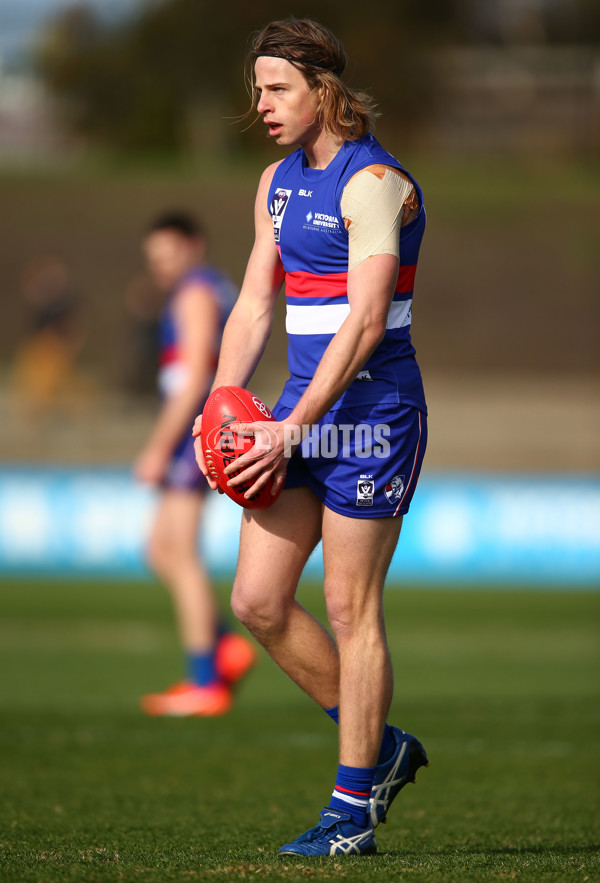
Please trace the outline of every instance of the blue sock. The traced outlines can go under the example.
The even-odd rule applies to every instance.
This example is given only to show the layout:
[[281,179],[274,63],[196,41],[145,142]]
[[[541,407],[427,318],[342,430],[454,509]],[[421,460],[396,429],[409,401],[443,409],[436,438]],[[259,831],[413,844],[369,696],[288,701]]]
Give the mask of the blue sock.
[[189,681],[198,686],[206,686],[215,683],[218,679],[215,658],[216,654],[215,649],[205,653],[194,653],[188,652],[186,655],[186,662],[187,676]]
[[366,827],[369,801],[376,767],[363,768],[346,766],[339,764],[334,790],[328,807],[339,812],[349,813],[355,823],[361,827]]
[[332,719],[337,725],[339,722],[339,706],[335,706],[329,709],[324,709],[325,711]]
[[[383,737],[377,762],[378,765],[388,760],[391,756],[395,748],[395,742],[393,736],[393,729],[386,723],[384,727]],[[328,709],[324,709],[327,715],[337,724],[339,723],[339,706],[335,706]]]

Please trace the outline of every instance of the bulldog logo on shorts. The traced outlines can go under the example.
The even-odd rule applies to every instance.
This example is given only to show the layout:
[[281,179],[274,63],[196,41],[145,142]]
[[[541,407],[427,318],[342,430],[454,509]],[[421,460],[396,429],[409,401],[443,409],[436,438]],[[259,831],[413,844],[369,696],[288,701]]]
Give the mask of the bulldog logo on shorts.
[[387,499],[390,504],[393,504],[400,500],[404,491],[404,486],[405,475],[396,475],[386,484],[384,492]]

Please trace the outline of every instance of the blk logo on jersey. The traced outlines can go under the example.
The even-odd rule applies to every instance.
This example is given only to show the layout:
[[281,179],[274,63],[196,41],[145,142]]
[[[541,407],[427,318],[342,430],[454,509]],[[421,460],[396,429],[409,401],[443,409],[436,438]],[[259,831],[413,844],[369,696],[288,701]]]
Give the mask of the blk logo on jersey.
[[299,193],[299,196],[306,197],[312,197],[313,192],[312,190],[300,189],[298,193]]
[[364,507],[373,506],[373,501],[375,490],[375,484],[373,480],[370,480],[361,478],[357,482],[357,494],[356,507]]
[[394,504],[401,499],[404,492],[405,482],[405,475],[396,475],[387,483],[384,491],[389,503]]
[[270,212],[272,216],[275,242],[279,243],[280,239],[281,227],[286,208],[293,190],[281,188],[275,191],[270,208]]

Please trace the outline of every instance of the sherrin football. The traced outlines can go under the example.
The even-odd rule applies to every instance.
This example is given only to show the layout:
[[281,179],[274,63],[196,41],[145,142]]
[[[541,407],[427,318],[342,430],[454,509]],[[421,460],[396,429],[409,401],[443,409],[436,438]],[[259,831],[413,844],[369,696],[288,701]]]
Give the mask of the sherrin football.
[[251,486],[251,482],[233,487],[228,487],[227,482],[232,476],[224,473],[226,467],[251,449],[255,442],[254,437],[238,435],[229,428],[231,424],[240,423],[275,421],[272,413],[260,398],[243,388],[231,386],[214,389],[206,402],[202,414],[201,442],[209,473],[221,490],[242,507],[255,510],[268,508],[278,498],[279,491],[274,497],[271,493],[272,481],[268,482],[263,489],[248,500],[243,496]]

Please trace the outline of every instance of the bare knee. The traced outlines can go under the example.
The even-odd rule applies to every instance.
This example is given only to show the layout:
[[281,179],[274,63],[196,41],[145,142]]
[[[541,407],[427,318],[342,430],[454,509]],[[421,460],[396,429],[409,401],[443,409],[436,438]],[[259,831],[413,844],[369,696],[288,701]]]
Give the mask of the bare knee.
[[266,592],[260,587],[252,583],[236,577],[231,597],[231,606],[235,616],[259,640],[263,640],[284,630],[287,622],[289,607],[276,592]]
[[383,616],[380,605],[364,598],[362,593],[347,590],[337,591],[329,589],[326,594],[327,613],[331,629],[338,644],[355,639],[365,642],[379,643],[383,638]]
[[359,626],[359,622],[351,605],[341,602],[335,601],[327,604],[328,619],[330,624],[331,629],[338,644],[350,639],[356,633]]
[[174,578],[194,560],[194,552],[181,547],[180,543],[174,542],[172,537],[161,532],[155,532],[150,539],[146,551],[146,558],[149,566],[159,577],[167,581]]

